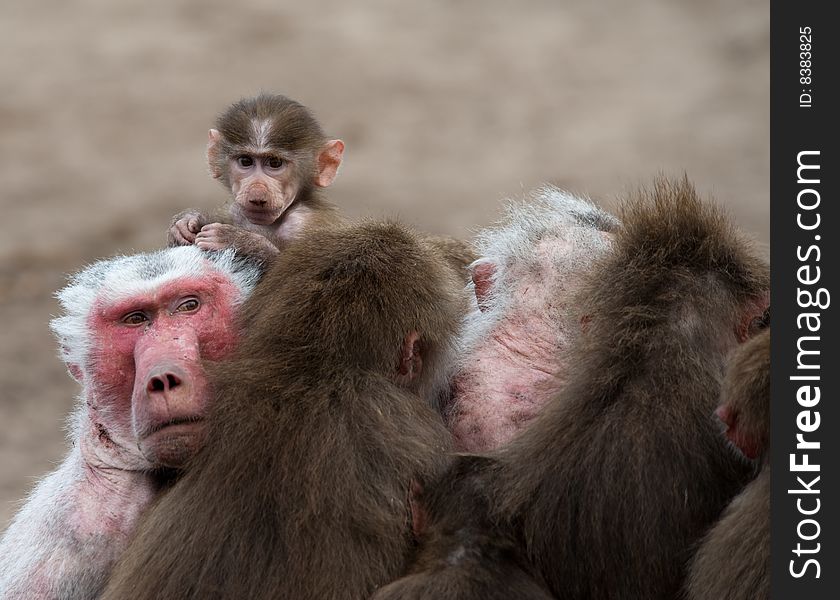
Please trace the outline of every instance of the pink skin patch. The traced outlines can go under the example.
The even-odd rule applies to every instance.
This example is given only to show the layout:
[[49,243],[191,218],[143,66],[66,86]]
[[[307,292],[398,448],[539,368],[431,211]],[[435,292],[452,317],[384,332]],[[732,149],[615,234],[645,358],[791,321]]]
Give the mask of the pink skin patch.
[[483,311],[487,310],[492,291],[493,278],[497,269],[494,264],[489,262],[479,262],[474,264],[471,271],[472,279],[474,285],[475,295],[479,310]]
[[[149,474],[138,471],[119,471],[103,469],[95,469],[86,464],[83,473],[84,480],[75,483],[74,511],[70,515],[68,524],[81,543],[97,543],[97,535],[105,534],[119,547],[126,544],[142,511],[155,497],[155,487],[149,483]],[[90,539],[84,540],[87,535]]]
[[738,423],[739,419],[739,413],[733,410],[727,405],[722,405],[714,412],[717,416],[726,427],[725,435],[732,445],[736,447],[745,457],[751,460],[756,460],[761,452],[758,443],[744,432]]
[[298,203],[295,203],[286,210],[278,223],[273,228],[273,233],[276,238],[282,240],[287,241],[297,236],[309,222],[313,212],[311,208]]
[[480,321],[488,319],[493,328],[472,346],[453,379],[452,390],[453,399],[447,411],[448,424],[453,434],[456,448],[461,451],[488,451],[506,443],[534,419],[546,403],[556,396],[565,383],[567,376],[566,362],[568,347],[581,333],[589,317],[573,305],[585,270],[599,254],[608,250],[612,239],[610,234],[586,228],[571,227],[556,237],[546,237],[536,244],[529,258],[509,267],[503,278],[509,294],[493,300],[497,265],[486,259],[474,264],[472,271],[476,300],[473,317]]
[[[453,379],[453,404],[448,418],[456,448],[461,451],[486,451],[504,444],[528,424],[563,385],[565,374],[564,349],[568,346],[569,332],[564,330],[563,323],[574,290],[567,288],[560,293],[542,280],[542,273],[527,273],[515,278],[518,286],[504,315],[487,335],[472,350],[462,369]],[[485,310],[482,304],[488,292],[480,286],[475,289],[478,297],[476,310]]]
[[[455,407],[449,418],[449,425],[452,432],[457,450],[472,452],[487,451],[504,444],[532,420],[555,390],[561,386],[561,377],[536,365],[536,346],[529,348],[531,355],[527,359],[520,354],[511,355],[508,349],[521,334],[513,328],[500,326],[496,333],[476,351],[481,354],[470,367],[459,373],[454,380],[453,389]],[[557,374],[563,371],[557,356],[549,357],[547,352],[540,352],[545,363],[554,362]]]
[[[149,292],[141,293],[112,304],[109,298],[97,299],[88,325],[95,334],[95,347],[89,367],[88,400],[93,425],[100,440],[106,443],[96,451],[107,451],[110,443],[117,465],[102,457],[105,464],[127,469],[156,468],[154,448],[143,448],[143,436],[163,431],[169,422],[188,422],[202,418],[206,410],[207,394],[201,359],[218,360],[233,350],[237,338],[234,326],[234,304],[240,294],[236,286],[221,274],[209,272],[206,276],[173,280]],[[136,326],[128,325],[123,319],[132,314],[144,315]],[[144,450],[138,457],[138,446]],[[154,377],[164,377],[156,383]],[[168,385],[173,389],[160,390]]]

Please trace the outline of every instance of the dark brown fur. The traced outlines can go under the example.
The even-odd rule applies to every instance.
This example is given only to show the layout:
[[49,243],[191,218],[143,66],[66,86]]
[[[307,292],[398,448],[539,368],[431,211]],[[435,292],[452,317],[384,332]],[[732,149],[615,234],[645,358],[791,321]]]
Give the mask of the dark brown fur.
[[515,537],[498,528],[489,516],[489,503],[484,477],[490,459],[478,456],[463,456],[455,463],[439,485],[435,485],[417,501],[415,520],[422,523],[419,535],[421,549],[408,574],[377,592],[372,600],[455,600],[462,599],[501,600],[549,600],[553,597],[533,575],[524,553]]
[[729,505],[720,520],[707,535],[692,562],[688,579],[686,597],[691,600],[758,600],[770,598],[770,461],[769,456],[770,422],[770,330],[743,345],[735,352],[730,362],[724,385],[723,402],[739,414],[738,426],[747,437],[757,441],[761,450],[759,475]]
[[[679,593],[692,548],[748,478],[748,469],[727,447],[713,418],[728,349],[734,347],[745,324],[764,311],[769,283],[769,268],[730,227],[720,212],[699,201],[692,186],[685,180],[677,182],[658,181],[653,190],[628,203],[623,212],[624,227],[616,233],[615,251],[594,267],[577,306],[592,317],[582,341],[570,353],[571,380],[534,423],[509,445],[491,454],[482,468],[485,504],[473,502],[473,509],[490,522],[501,537],[459,536],[457,527],[434,532],[450,539],[438,544],[441,562],[477,543],[488,560],[495,540],[514,539],[530,562],[535,582],[543,581],[558,598],[589,599],[617,598],[646,600],[673,598]],[[457,572],[450,566],[459,598],[484,598],[480,589],[488,569],[510,569],[507,557],[495,566]],[[434,486],[446,488],[464,467],[457,464]],[[456,493],[450,504],[459,506]]]
[[[362,599],[403,572],[414,541],[410,524],[409,493],[411,481],[425,482],[441,470],[449,440],[430,389],[457,328],[463,303],[462,288],[448,262],[415,235],[394,224],[371,224],[314,232],[304,241],[289,245],[243,308],[245,335],[234,359],[209,369],[215,392],[208,443],[184,477],[148,514],[112,578],[105,599],[317,598]],[[401,347],[408,332],[419,331],[423,365],[419,381],[406,388],[394,384]]]

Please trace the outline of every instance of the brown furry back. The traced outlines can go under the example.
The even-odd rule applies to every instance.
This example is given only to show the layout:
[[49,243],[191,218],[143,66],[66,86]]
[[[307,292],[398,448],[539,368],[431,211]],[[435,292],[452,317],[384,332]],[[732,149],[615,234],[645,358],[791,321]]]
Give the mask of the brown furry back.
[[313,233],[284,251],[244,309],[245,336],[235,358],[212,369],[215,398],[208,443],[181,481],[151,510],[112,578],[104,598],[193,599],[233,598],[360,599],[402,573],[411,542],[408,501],[410,481],[426,481],[439,470],[449,439],[440,417],[426,400],[391,383],[405,332],[419,330],[428,371],[445,352],[458,325],[463,299],[446,260],[428,252],[417,237],[395,224],[369,224]]
[[734,333],[747,308],[769,290],[769,269],[734,231],[719,211],[700,201],[688,181],[662,181],[624,206],[622,229],[617,232],[615,250],[595,268],[578,305],[594,316],[588,331],[568,362],[575,367],[569,384],[525,433],[496,455],[500,466],[489,480],[499,518],[507,518],[521,532],[529,557],[554,594],[563,598],[673,598],[678,592],[692,547],[746,480],[746,469],[725,446],[712,416],[717,403],[726,352],[737,342]]

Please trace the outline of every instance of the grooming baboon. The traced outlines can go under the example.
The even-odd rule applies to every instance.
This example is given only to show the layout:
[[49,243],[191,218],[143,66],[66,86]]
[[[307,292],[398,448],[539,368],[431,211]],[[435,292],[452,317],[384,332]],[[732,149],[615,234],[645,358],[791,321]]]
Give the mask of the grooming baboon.
[[336,208],[320,196],[317,189],[329,186],[335,178],[342,159],[344,142],[326,136],[318,122],[306,107],[282,95],[262,94],[236,102],[220,115],[214,129],[210,129],[207,156],[210,173],[231,192],[232,197],[227,214],[205,215],[191,209],[175,216],[169,230],[169,245],[197,245],[204,250],[216,250],[231,247],[242,253],[269,260],[277,254],[279,245],[298,235],[307,227],[333,223],[338,219]]
[[759,471],[757,477],[728,506],[722,517],[705,538],[691,564],[687,584],[686,597],[691,600],[759,600],[769,598],[770,588],[770,330],[738,348],[731,358],[723,388],[722,404],[718,412],[727,427],[727,436],[745,456],[756,461]]
[[317,598],[362,599],[403,572],[413,544],[409,506],[410,488],[436,476],[445,460],[449,437],[439,413],[439,398],[448,388],[447,366],[464,307],[463,287],[453,267],[426,241],[395,224],[369,224],[316,230],[285,248],[243,309],[245,335],[233,359],[210,369],[214,393],[208,441],[185,474],[145,517],[137,535],[113,575],[104,597],[110,599]]
[[68,428],[72,448],[60,466],[39,483],[0,540],[0,599],[86,600],[97,596],[104,586],[112,565],[123,550],[139,516],[172,475],[202,443],[208,393],[201,360],[221,358],[233,349],[237,336],[232,313],[254,285],[260,273],[255,266],[234,258],[232,251],[206,254],[193,247],[104,260],[82,271],[58,295],[64,314],[51,322],[65,362],[82,389]]
[[555,395],[569,375],[575,375],[566,365],[567,352],[580,334],[581,320],[574,309],[575,297],[583,275],[591,269],[595,260],[610,249],[612,235],[619,226],[618,220],[589,202],[552,187],[544,187],[524,202],[510,205],[503,223],[480,232],[477,241],[477,253],[482,257],[471,266],[473,299],[461,342],[458,373],[453,383],[455,402],[446,410],[457,450],[488,451],[507,441],[531,422],[547,401]]
[[[527,429],[485,457],[461,456],[443,477],[426,487],[429,495],[453,493],[448,503],[474,520],[487,519],[496,533],[486,539],[430,510],[429,532],[420,554],[422,565],[447,565],[448,576],[425,579],[428,586],[444,595],[436,582],[445,581],[460,592],[452,598],[482,598],[481,583],[489,569],[511,569],[510,557],[500,560],[490,544],[513,539],[527,562],[525,571],[559,598],[586,599],[619,598],[645,599],[674,598],[680,591],[691,550],[748,478],[748,467],[727,448],[713,417],[727,352],[753,335],[769,302],[769,270],[718,211],[700,201],[688,181],[659,181],[651,191],[626,204],[611,252],[598,259],[584,278],[576,306],[584,326],[564,357],[565,381]],[[557,367],[548,351],[531,352],[513,337],[504,343],[510,353],[549,370]],[[458,495],[465,462],[480,471],[469,491],[486,499],[464,509]],[[433,597],[435,592],[416,592],[408,577],[393,584],[391,597]],[[488,366],[496,387],[515,386],[516,370]],[[483,556],[477,575],[465,560],[467,550]],[[462,371],[473,361],[489,361],[484,354],[462,358]]]

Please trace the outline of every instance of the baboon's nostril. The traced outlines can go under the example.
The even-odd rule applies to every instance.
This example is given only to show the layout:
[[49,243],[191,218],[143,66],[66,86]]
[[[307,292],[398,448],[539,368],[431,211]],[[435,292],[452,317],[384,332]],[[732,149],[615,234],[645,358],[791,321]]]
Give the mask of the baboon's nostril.
[[181,380],[175,375],[171,373],[166,373],[154,376],[150,378],[146,389],[150,392],[163,392],[175,388],[181,384]]

